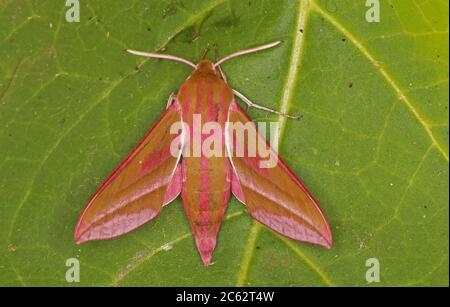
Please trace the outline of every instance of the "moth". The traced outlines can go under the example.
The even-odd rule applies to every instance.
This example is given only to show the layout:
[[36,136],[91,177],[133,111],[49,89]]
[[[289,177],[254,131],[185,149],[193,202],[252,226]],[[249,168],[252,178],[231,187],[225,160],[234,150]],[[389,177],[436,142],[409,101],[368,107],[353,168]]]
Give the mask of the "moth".
[[[236,97],[253,107],[289,116],[255,104],[228,85],[220,65],[233,58],[275,47],[282,42],[276,42],[234,53],[214,63],[203,58],[198,64],[172,55],[126,50],[131,54],[151,58],[174,60],[191,66],[194,70],[181,86],[177,94],[170,95],[167,108],[148,132],[89,200],[76,225],[74,236],[75,242],[79,244],[89,241],[115,238],[134,230],[157,217],[164,206],[170,203],[181,194],[184,209],[190,224],[198,251],[205,266],[210,265],[218,234],[231,194],[244,205],[253,218],[281,235],[298,241],[311,243],[327,248],[332,247],[332,234],[328,223],[318,203],[304,185],[259,132],[256,126],[236,101]],[[185,127],[192,127],[200,116],[203,122],[214,123],[216,128],[199,134]],[[221,147],[212,154],[211,148],[203,145],[211,141],[212,134]],[[266,155],[247,147],[250,143],[266,149]],[[276,162],[266,166],[269,157]],[[192,154],[193,148],[200,147],[196,155]],[[181,129],[173,129],[181,123]],[[241,130],[234,128],[240,126]]]

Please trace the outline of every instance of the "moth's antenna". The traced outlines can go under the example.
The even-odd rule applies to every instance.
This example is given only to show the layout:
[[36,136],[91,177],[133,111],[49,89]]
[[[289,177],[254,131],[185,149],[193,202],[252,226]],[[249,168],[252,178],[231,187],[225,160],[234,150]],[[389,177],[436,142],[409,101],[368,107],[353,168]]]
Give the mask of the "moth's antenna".
[[126,50],[126,51],[132,54],[144,57],[150,58],[154,58],[171,60],[183,63],[188,65],[194,68],[195,70],[197,67],[197,65],[185,59],[176,56],[163,54],[153,53],[144,52],[127,49]]
[[258,52],[267,49],[272,48],[282,43],[282,41],[278,41],[258,47],[250,49],[240,51],[232,54],[220,60],[214,64],[215,69],[217,67],[226,61],[239,56],[243,55]]

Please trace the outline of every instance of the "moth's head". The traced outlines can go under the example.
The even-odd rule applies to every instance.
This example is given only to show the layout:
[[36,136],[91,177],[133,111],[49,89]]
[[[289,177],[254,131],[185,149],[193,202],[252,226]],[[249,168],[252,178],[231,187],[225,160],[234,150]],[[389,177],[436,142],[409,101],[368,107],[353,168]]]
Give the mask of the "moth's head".
[[203,59],[197,64],[196,68],[193,73],[193,75],[200,75],[203,77],[212,77],[217,78],[215,77],[221,78],[221,75],[219,71],[215,67],[214,63],[208,60]]
[[214,65],[211,61],[203,59],[197,64],[197,70],[208,71],[215,71]]

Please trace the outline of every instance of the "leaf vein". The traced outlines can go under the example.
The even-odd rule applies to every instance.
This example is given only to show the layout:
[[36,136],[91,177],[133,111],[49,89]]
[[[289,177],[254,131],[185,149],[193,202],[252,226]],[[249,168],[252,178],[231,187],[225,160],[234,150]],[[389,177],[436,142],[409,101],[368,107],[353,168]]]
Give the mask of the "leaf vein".
[[297,256],[301,259],[322,279],[325,284],[329,286],[334,287],[335,285],[330,279],[316,263],[312,260],[297,247],[292,241],[288,239],[277,235],[277,237],[291,249],[295,252]]
[[[283,90],[283,95],[281,101],[280,113],[287,114],[290,101],[292,100],[295,89],[296,82],[298,78],[298,72],[300,68],[303,51],[304,41],[304,34],[307,23],[311,5],[311,0],[300,1],[299,5],[295,30],[294,43],[291,55],[291,58],[287,76]],[[279,122],[278,138],[280,138],[286,122],[286,117],[280,116],[278,120]]]
[[[440,153],[448,163],[449,159],[448,154],[440,143],[436,139],[433,134],[431,126],[424,119],[416,108],[411,100],[400,87],[391,75],[384,68],[380,67],[377,71],[383,76],[386,81],[396,93],[400,99],[407,106],[418,122],[423,128],[432,142],[433,146],[437,148]],[[314,1],[311,7],[313,10],[318,13],[339,31],[346,36],[348,40],[352,42],[359,51],[373,64],[380,63],[374,57],[367,47],[362,44],[358,38],[336,19],[325,11],[317,4]]]

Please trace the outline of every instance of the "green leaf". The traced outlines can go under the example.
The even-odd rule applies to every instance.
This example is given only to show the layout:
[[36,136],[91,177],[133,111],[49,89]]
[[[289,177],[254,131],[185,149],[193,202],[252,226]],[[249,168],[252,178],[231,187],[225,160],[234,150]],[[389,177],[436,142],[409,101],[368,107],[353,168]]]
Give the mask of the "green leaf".
[[[344,0],[286,1],[252,0],[192,0],[80,1],[81,23],[67,23],[65,1],[1,0],[0,8],[0,285],[162,285],[223,286],[227,285],[275,286],[366,285],[366,261],[371,258],[379,259],[381,281],[369,285],[448,285],[448,100],[448,1],[382,0],[379,23],[367,23],[365,1]],[[160,217],[136,231],[114,240],[75,245],[73,239],[74,226],[88,198],[147,130],[163,110],[168,97],[190,73],[189,67],[172,62],[139,58],[123,53],[124,47],[151,52],[160,50],[196,61],[206,48],[217,44],[221,55],[280,39],[285,42],[281,47],[233,60],[223,66],[231,85],[258,103],[294,114],[304,114],[304,121],[290,121],[256,110],[249,113],[256,120],[278,120],[283,124],[280,153],[318,199],[331,224],[335,246],[329,250],[285,239],[253,221],[236,199],[231,201],[221,231],[211,267],[204,268],[195,247],[180,199],[164,208]],[[67,258],[79,258],[81,268],[81,283],[69,284],[65,280]]]

